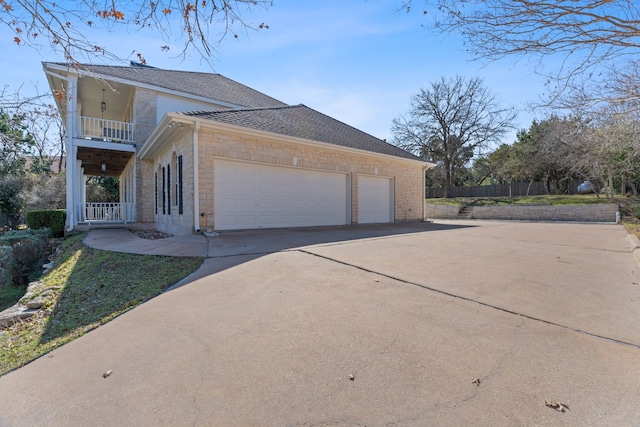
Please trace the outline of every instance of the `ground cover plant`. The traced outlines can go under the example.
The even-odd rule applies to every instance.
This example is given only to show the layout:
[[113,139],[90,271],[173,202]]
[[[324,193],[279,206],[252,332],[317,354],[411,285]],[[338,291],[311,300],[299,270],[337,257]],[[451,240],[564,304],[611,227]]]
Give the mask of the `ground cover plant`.
[[27,320],[16,323],[0,333],[0,375],[17,368],[111,320],[126,311],[157,295],[197,269],[202,262],[202,258],[173,257],[129,254],[98,250],[86,247],[82,242],[84,234],[69,237],[64,243],[61,254],[55,261],[54,268],[39,280],[44,284],[36,293],[46,296],[43,309]]

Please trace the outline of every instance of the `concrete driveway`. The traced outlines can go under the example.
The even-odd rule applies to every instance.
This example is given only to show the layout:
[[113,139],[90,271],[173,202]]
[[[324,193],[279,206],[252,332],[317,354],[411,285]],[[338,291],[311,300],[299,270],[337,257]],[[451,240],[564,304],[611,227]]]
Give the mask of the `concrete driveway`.
[[[191,283],[173,289],[29,365],[0,378],[0,426],[308,426],[611,425],[640,426],[640,269],[631,252],[634,245],[620,225],[458,221],[423,224],[353,228],[230,233],[208,240],[209,258]],[[560,403],[568,407],[564,412],[545,405],[545,401]]]

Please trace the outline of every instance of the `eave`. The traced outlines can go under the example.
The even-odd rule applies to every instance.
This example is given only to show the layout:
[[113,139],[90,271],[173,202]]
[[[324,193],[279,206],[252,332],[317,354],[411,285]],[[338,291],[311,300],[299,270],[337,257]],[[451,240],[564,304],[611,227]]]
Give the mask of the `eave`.
[[[177,136],[177,132],[192,128],[197,123],[203,128],[218,130],[250,137],[267,139],[327,150],[337,151],[355,155],[407,163],[414,165],[418,164],[427,169],[435,167],[435,164],[417,159],[410,159],[381,153],[341,146],[334,144],[316,141],[248,128],[236,125],[218,122],[177,113],[167,113],[163,118],[139,152],[139,157],[144,160],[151,159]],[[173,127],[168,126],[173,122]]]

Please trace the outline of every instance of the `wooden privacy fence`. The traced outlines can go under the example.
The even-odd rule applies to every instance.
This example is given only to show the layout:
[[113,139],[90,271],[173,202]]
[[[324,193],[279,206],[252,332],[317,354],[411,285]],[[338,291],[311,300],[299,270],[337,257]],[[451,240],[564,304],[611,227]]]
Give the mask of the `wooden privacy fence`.
[[[523,182],[508,184],[500,184],[477,186],[451,187],[450,191],[450,197],[517,197],[539,195],[556,194],[560,193],[567,194],[576,194],[578,185],[583,181],[571,181],[567,187],[566,185],[558,186],[556,182],[550,183],[548,190],[544,182]],[[445,187],[433,187],[426,189],[426,198],[441,198],[445,196]]]

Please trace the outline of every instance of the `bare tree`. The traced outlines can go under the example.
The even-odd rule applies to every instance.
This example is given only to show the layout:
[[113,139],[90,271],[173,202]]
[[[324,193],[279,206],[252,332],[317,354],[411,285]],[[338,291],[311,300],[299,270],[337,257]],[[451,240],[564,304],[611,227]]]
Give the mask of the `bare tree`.
[[[157,47],[164,51],[170,51],[170,40],[177,37],[183,57],[192,48],[205,58],[210,57],[215,51],[219,42],[227,36],[238,37],[239,33],[252,29],[264,29],[269,27],[263,23],[254,24],[245,20],[244,16],[256,8],[265,8],[273,4],[271,0],[211,0],[207,1],[185,0],[132,1],[114,0],[103,2],[92,0],[82,0],[73,2],[49,0],[0,0],[0,22],[10,30],[13,43],[25,45],[40,49],[46,46],[63,53],[69,63],[95,60],[104,57],[116,60],[130,54],[109,51],[95,40],[97,31],[151,31],[162,37],[163,43]],[[138,61],[145,62],[142,52],[137,52]]]
[[22,117],[22,122],[28,131],[33,141],[33,145],[28,153],[22,155],[30,157],[29,164],[42,171],[48,171],[53,162],[57,162],[56,171],[62,171],[62,161],[64,154],[64,124],[55,106],[51,102],[51,93],[40,95],[36,86],[34,95],[24,96],[25,91],[22,86],[14,92],[6,85],[0,92],[0,110]]
[[[589,85],[590,89],[601,87],[604,77],[596,67],[602,65],[618,74],[623,67],[627,75],[632,77],[632,93],[637,93],[640,85],[637,72],[628,73],[635,68],[631,65],[640,51],[640,3],[635,0],[425,0],[421,3],[423,14],[434,17],[433,25],[441,32],[461,32],[467,46],[480,58],[494,60],[509,56],[532,56],[541,59],[549,55],[558,55],[564,59],[560,70],[554,70],[550,82],[552,93],[556,95],[565,93],[581,83],[598,80],[598,85]],[[406,11],[417,7],[418,0],[407,0],[401,4]],[[576,77],[583,78],[582,82],[575,82]]]
[[419,93],[412,97],[410,110],[407,117],[401,116],[393,121],[392,128],[393,140],[395,144],[416,154],[429,161],[439,163],[444,169],[447,197],[451,187],[455,185],[458,172],[466,166],[473,157],[497,142],[512,126],[516,113],[514,109],[500,107],[495,98],[483,85],[482,79],[476,78],[466,80],[459,76],[448,80],[444,78],[431,84],[429,90],[421,89]]

